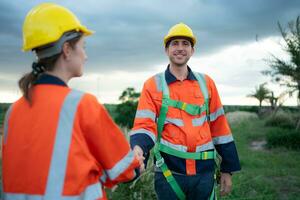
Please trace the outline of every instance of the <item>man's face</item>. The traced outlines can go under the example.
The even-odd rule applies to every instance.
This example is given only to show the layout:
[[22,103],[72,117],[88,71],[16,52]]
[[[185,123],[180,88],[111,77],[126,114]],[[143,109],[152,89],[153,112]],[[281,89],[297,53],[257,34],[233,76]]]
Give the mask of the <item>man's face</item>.
[[171,64],[174,64],[178,66],[185,66],[190,58],[193,54],[194,53],[194,49],[192,46],[190,41],[186,39],[178,38],[179,39],[174,39],[170,41],[169,46],[165,49],[166,53],[169,58]]

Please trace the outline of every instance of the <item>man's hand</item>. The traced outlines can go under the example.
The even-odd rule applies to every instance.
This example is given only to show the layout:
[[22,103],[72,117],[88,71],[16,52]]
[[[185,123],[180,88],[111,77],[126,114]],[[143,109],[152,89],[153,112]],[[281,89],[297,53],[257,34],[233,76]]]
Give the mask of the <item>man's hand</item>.
[[133,151],[136,157],[139,161],[140,165],[140,173],[144,172],[145,170],[145,166],[144,161],[145,159],[143,155],[143,151],[141,147],[136,145],[135,147],[134,145]]
[[230,193],[232,188],[232,183],[231,174],[227,173],[221,173],[221,176],[220,181],[221,187],[220,192],[221,196],[224,196]]

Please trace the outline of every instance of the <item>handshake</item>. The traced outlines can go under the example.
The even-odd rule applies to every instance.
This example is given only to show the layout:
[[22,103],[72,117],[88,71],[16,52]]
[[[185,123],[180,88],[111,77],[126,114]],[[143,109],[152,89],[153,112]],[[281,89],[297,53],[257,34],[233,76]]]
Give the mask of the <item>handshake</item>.
[[135,156],[139,162],[140,166],[139,171],[140,169],[140,174],[142,174],[145,170],[145,166],[144,162],[145,158],[143,155],[143,151],[141,147],[137,145],[135,147],[134,145],[133,151],[135,155]]

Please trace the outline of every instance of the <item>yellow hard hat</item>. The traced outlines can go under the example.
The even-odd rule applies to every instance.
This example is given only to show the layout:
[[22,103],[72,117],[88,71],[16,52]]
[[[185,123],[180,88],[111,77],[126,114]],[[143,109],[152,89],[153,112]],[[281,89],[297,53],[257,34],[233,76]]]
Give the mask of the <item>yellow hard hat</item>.
[[190,27],[183,23],[178,23],[180,24],[177,24],[172,27],[171,28],[168,33],[164,38],[164,42],[165,46],[172,38],[177,37],[185,37],[191,39],[191,40],[193,47],[196,43],[196,38],[193,33],[192,29]]
[[23,27],[23,50],[26,51],[52,43],[58,41],[64,33],[73,30],[81,32],[85,35],[90,35],[94,32],[82,25],[75,15],[69,10],[59,5],[52,3],[42,3],[31,9],[27,15],[24,22]]

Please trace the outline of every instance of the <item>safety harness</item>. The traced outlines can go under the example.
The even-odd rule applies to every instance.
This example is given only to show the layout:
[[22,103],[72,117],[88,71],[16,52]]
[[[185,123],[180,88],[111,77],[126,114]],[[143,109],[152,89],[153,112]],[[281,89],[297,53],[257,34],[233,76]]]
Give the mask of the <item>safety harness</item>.
[[[202,106],[192,104],[188,104],[184,102],[170,99],[169,90],[165,77],[164,73],[159,73],[163,95],[162,100],[162,105],[160,110],[160,114],[158,118],[157,127],[158,134],[156,143],[154,147],[154,155],[156,159],[155,165],[162,170],[164,176],[179,199],[183,200],[187,198],[177,182],[165,163],[160,151],[180,158],[186,159],[201,160],[216,159],[216,151],[190,152],[184,152],[176,150],[165,145],[160,142],[164,125],[169,107],[173,107],[182,110],[191,115],[199,115],[204,112],[206,112],[206,116],[209,121],[209,97],[205,79],[203,74],[199,73],[193,73],[197,80],[205,100]],[[209,200],[212,200],[216,198],[215,192],[216,180],[211,194]],[[216,174],[213,178],[216,179]]]

